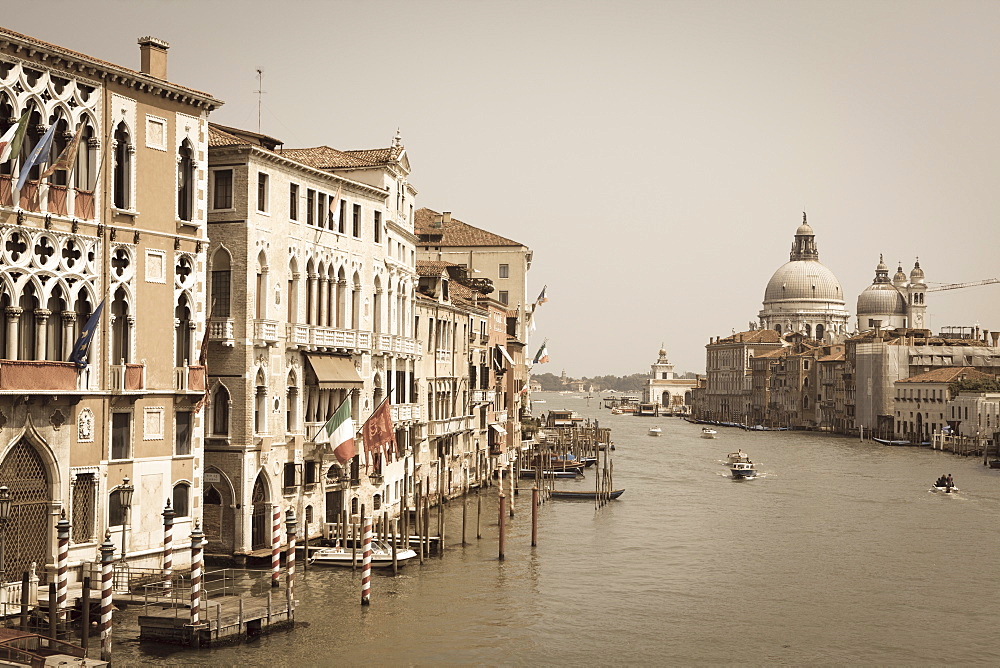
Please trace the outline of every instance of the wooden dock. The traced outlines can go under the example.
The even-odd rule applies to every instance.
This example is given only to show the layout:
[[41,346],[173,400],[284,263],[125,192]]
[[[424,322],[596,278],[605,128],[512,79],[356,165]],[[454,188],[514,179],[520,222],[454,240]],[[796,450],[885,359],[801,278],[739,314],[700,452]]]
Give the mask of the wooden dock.
[[190,609],[157,605],[147,605],[138,619],[140,630],[140,640],[144,640],[198,647],[206,647],[218,642],[237,641],[291,625],[294,621],[294,601],[288,599],[285,588],[260,596],[228,595],[214,598],[202,602],[199,625],[191,624]]

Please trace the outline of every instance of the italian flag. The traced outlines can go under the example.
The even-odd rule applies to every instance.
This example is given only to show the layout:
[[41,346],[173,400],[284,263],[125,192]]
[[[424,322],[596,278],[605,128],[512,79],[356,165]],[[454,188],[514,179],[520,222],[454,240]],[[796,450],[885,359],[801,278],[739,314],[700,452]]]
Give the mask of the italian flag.
[[357,453],[354,438],[356,432],[352,418],[350,400],[344,401],[340,407],[327,423],[321,429],[314,439],[315,443],[333,443],[333,451],[339,462],[343,464],[352,459]]

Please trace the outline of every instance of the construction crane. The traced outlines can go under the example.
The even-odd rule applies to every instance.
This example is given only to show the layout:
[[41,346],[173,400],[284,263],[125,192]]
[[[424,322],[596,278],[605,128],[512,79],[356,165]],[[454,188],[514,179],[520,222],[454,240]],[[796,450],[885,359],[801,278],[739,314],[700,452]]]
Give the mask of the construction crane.
[[926,292],[932,292],[955,289],[979,286],[1000,283],[1000,278],[994,278],[977,281],[961,283],[939,284],[927,288]]

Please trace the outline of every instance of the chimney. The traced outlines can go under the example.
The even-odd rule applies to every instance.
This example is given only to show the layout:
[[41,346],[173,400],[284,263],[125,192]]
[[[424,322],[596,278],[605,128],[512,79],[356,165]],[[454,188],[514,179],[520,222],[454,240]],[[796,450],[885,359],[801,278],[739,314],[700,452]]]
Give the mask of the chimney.
[[442,213],[442,222],[445,223],[449,223],[452,221],[452,217],[451,212],[446,211]]
[[167,49],[169,49],[169,44],[162,40],[149,36],[138,38],[138,43],[140,47],[141,72],[160,79],[167,80]]
[[993,347],[998,347],[998,341],[1000,341],[1000,332],[994,331],[995,332],[991,332],[991,335]]

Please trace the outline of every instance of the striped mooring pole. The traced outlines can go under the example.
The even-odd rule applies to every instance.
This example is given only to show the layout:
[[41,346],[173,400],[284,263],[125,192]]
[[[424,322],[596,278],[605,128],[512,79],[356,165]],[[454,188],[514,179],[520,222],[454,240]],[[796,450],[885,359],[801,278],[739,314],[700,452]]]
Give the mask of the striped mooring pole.
[[363,516],[362,521],[364,528],[362,569],[362,593],[361,602],[362,606],[370,604],[371,565],[372,549],[371,545],[372,537],[372,527],[371,520],[368,516]]
[[200,610],[202,575],[203,560],[202,551],[204,534],[197,523],[190,534],[191,546],[191,568],[190,581],[191,585],[190,600],[190,618],[192,626],[197,626],[200,622]]
[[296,552],[296,529],[297,523],[293,509],[289,508],[286,512],[285,524],[286,524],[287,545],[286,562],[286,592],[289,614],[291,613],[293,607],[294,597],[295,562]]
[[271,567],[271,585],[274,589],[280,585],[280,544],[281,538],[280,533],[281,513],[279,505],[275,504],[273,507],[272,520],[272,544]]
[[162,572],[163,580],[163,591],[166,596],[170,596],[172,592],[172,538],[175,513],[172,509],[170,500],[168,499],[163,513],[164,539],[163,564]]
[[111,647],[112,637],[111,633],[112,617],[112,561],[115,549],[110,538],[110,530],[108,530],[104,541],[99,549],[101,556],[101,572],[102,586],[100,624],[101,648],[101,660],[111,662]]
[[68,581],[68,551],[70,532],[70,524],[65,515],[65,510],[63,509],[59,520],[56,525],[58,545],[57,582],[57,602],[56,611],[60,622],[66,622],[66,612]]

